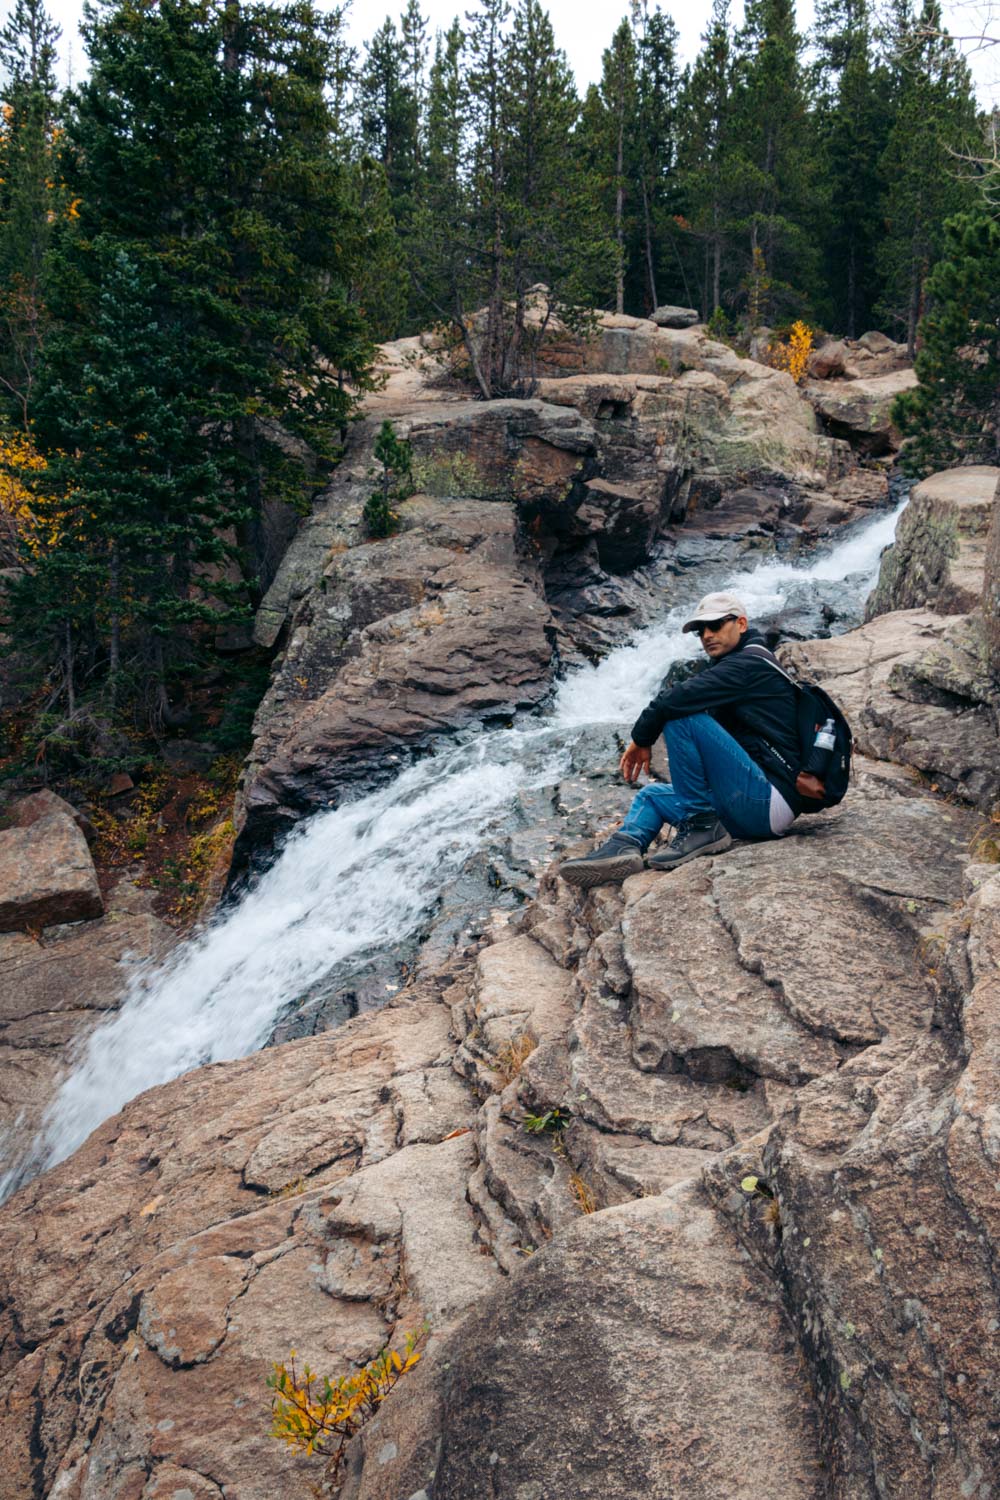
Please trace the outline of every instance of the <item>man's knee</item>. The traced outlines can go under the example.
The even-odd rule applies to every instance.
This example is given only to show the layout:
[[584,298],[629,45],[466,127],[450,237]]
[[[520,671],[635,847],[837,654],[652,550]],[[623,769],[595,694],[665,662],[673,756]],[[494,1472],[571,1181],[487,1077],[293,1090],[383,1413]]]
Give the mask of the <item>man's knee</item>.
[[717,727],[716,722],[708,713],[700,713],[668,721],[663,732],[668,744],[672,738],[688,737],[697,736],[703,729]]

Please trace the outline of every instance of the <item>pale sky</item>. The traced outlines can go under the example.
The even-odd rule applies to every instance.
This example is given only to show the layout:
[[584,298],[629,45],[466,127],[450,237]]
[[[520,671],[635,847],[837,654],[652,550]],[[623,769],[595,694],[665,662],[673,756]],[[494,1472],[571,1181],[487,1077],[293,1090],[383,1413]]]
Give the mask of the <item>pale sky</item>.
[[[618,6],[605,0],[548,0],[547,8],[551,16],[557,43],[565,50],[581,91],[600,76],[602,55],[621,16],[628,12],[628,0],[619,0]],[[984,34],[1000,37],[1000,0],[945,0],[944,20],[954,35],[970,39],[962,46],[972,67],[982,106],[1000,105],[1000,47],[976,47],[976,39]],[[672,14],[680,32],[683,63],[694,58],[711,10],[711,0],[670,0],[661,7]],[[389,13],[397,20],[406,0],[354,0],[349,15],[350,38],[360,50]],[[47,7],[63,30],[61,74],[66,77],[69,43],[72,39],[73,70],[78,75],[85,61],[77,30],[83,0],[48,0]],[[456,15],[464,15],[472,0],[422,0],[422,12],[430,18],[430,31],[447,28]],[[813,0],[798,0],[798,29],[806,32],[813,21]],[[742,8],[741,0],[733,0],[733,19],[739,20]]]

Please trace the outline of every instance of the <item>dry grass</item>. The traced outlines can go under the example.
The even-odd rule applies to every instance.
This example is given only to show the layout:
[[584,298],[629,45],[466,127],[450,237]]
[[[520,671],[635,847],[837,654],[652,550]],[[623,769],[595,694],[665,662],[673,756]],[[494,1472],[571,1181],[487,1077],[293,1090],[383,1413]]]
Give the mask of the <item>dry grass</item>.
[[969,847],[970,858],[977,863],[1000,864],[1000,834],[991,830],[983,829],[971,841]]
[[269,1192],[268,1197],[272,1199],[282,1200],[302,1195],[307,1190],[303,1177],[300,1176],[293,1181],[286,1184],[280,1188]]
[[499,1049],[495,1056],[495,1070],[502,1080],[504,1088],[519,1076],[525,1062],[538,1045],[531,1036],[522,1032],[513,1037]]
[[595,1212],[597,1207],[594,1193],[578,1172],[573,1171],[570,1175],[569,1181],[572,1194],[582,1214],[591,1214]]

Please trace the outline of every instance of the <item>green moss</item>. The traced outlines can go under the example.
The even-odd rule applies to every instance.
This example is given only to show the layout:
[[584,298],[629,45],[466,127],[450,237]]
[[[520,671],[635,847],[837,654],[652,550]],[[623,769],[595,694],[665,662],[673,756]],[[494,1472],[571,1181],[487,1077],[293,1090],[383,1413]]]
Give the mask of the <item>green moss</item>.
[[489,499],[502,498],[495,477],[483,472],[467,454],[457,453],[414,458],[411,471],[413,485],[416,492],[439,498],[458,498]]

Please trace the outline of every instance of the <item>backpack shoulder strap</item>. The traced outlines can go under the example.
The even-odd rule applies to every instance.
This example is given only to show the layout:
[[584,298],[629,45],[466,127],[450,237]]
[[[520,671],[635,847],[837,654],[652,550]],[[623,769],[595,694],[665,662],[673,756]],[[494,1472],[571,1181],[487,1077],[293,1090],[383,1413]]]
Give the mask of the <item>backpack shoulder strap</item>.
[[768,663],[796,688],[802,687],[781,665],[775,656],[767,647],[752,643],[742,648],[742,653],[764,661]]

